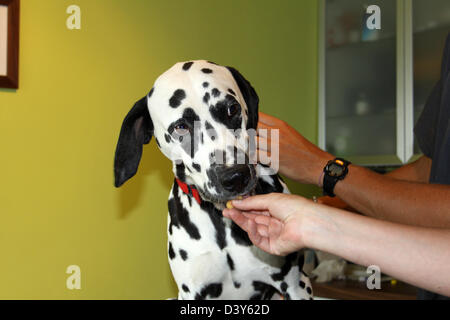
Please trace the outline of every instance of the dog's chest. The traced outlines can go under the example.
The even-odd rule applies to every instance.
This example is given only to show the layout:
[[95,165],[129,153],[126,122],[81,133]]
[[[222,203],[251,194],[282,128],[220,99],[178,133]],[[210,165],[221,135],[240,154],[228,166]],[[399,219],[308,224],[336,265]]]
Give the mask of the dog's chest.
[[221,297],[248,299],[253,293],[252,280],[265,278],[270,271],[277,270],[282,266],[284,259],[267,254],[252,245],[248,238],[247,234],[230,220],[223,217],[220,211],[215,208],[211,203],[204,202],[200,205],[183,193],[175,185],[169,199],[168,240],[169,262],[175,279],[183,294],[187,295],[193,291],[199,291],[207,285],[221,284],[220,295],[209,294],[208,298],[216,298]]

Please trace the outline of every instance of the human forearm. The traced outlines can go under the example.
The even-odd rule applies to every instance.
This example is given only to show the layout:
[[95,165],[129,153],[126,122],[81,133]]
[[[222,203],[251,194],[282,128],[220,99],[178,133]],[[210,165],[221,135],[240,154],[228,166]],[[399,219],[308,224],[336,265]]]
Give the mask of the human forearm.
[[430,229],[399,225],[352,214],[344,211],[323,206],[317,204],[314,210],[314,215],[310,214],[303,224],[302,231],[307,246],[337,255],[355,263],[367,266],[372,265],[378,265],[382,272],[404,281],[426,289],[446,295],[450,295],[450,279],[447,275],[450,262],[450,231],[442,229]]
[[[429,179],[431,164],[431,159],[423,157],[417,161],[383,176],[357,166],[351,165],[347,177],[336,184],[334,193],[350,207],[366,215],[401,223],[433,227],[450,227],[450,186],[442,186],[425,184]],[[319,185],[324,166],[335,157],[321,150],[307,140],[285,122],[270,116],[260,113],[260,120],[259,127],[263,129],[276,129],[280,131],[279,148],[279,171],[288,177],[301,183]],[[258,152],[271,154],[271,143],[268,133],[259,135]],[[341,202],[333,202],[329,205],[346,206]],[[320,199],[325,203],[328,199]]]
[[432,161],[431,159],[425,156],[421,156],[417,161],[403,166],[384,175],[398,180],[414,182],[428,183],[431,169]]
[[366,215],[390,221],[412,225],[431,227],[450,227],[450,186],[415,183],[393,179],[373,172],[361,167],[355,166],[350,166],[348,176],[343,180],[337,183],[335,188],[335,192],[340,198],[358,211]]

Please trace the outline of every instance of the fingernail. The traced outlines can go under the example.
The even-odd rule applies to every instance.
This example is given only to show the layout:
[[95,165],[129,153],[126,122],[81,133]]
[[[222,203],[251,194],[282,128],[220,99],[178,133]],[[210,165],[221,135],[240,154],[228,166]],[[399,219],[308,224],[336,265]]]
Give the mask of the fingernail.
[[242,199],[234,199],[236,200],[232,200],[231,203],[234,205],[238,204],[242,202]]

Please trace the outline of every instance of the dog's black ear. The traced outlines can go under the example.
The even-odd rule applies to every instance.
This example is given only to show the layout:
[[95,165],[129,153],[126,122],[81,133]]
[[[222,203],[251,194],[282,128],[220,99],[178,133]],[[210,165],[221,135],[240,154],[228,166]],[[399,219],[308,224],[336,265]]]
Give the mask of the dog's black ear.
[[241,75],[239,71],[232,67],[226,67],[232,74],[239,87],[240,90],[247,105],[248,109],[248,116],[247,129],[256,129],[258,121],[258,114],[259,98],[256,92],[249,82]]
[[153,125],[147,105],[147,96],[136,102],[136,103],[124,119],[121,129],[119,138],[116,149],[114,163],[115,187],[119,187],[125,182],[136,174],[142,154],[143,145],[149,143],[153,134]]

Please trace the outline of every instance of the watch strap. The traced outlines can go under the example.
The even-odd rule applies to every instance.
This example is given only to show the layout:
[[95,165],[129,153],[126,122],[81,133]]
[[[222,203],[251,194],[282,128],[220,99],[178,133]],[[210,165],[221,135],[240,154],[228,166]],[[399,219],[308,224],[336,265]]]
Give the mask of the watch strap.
[[334,188],[339,179],[330,175],[325,172],[323,179],[323,193],[325,196],[334,197],[335,197],[334,190]]
[[[323,191],[324,195],[331,197],[335,197],[334,190],[335,186],[338,181],[343,180],[346,176],[348,172],[348,167],[351,163],[351,162],[341,158],[335,158],[335,159],[331,161],[326,165],[324,169],[323,186]],[[333,176],[329,174],[327,170],[330,164],[334,164],[332,163],[342,166],[344,169],[342,175],[338,176]]]

